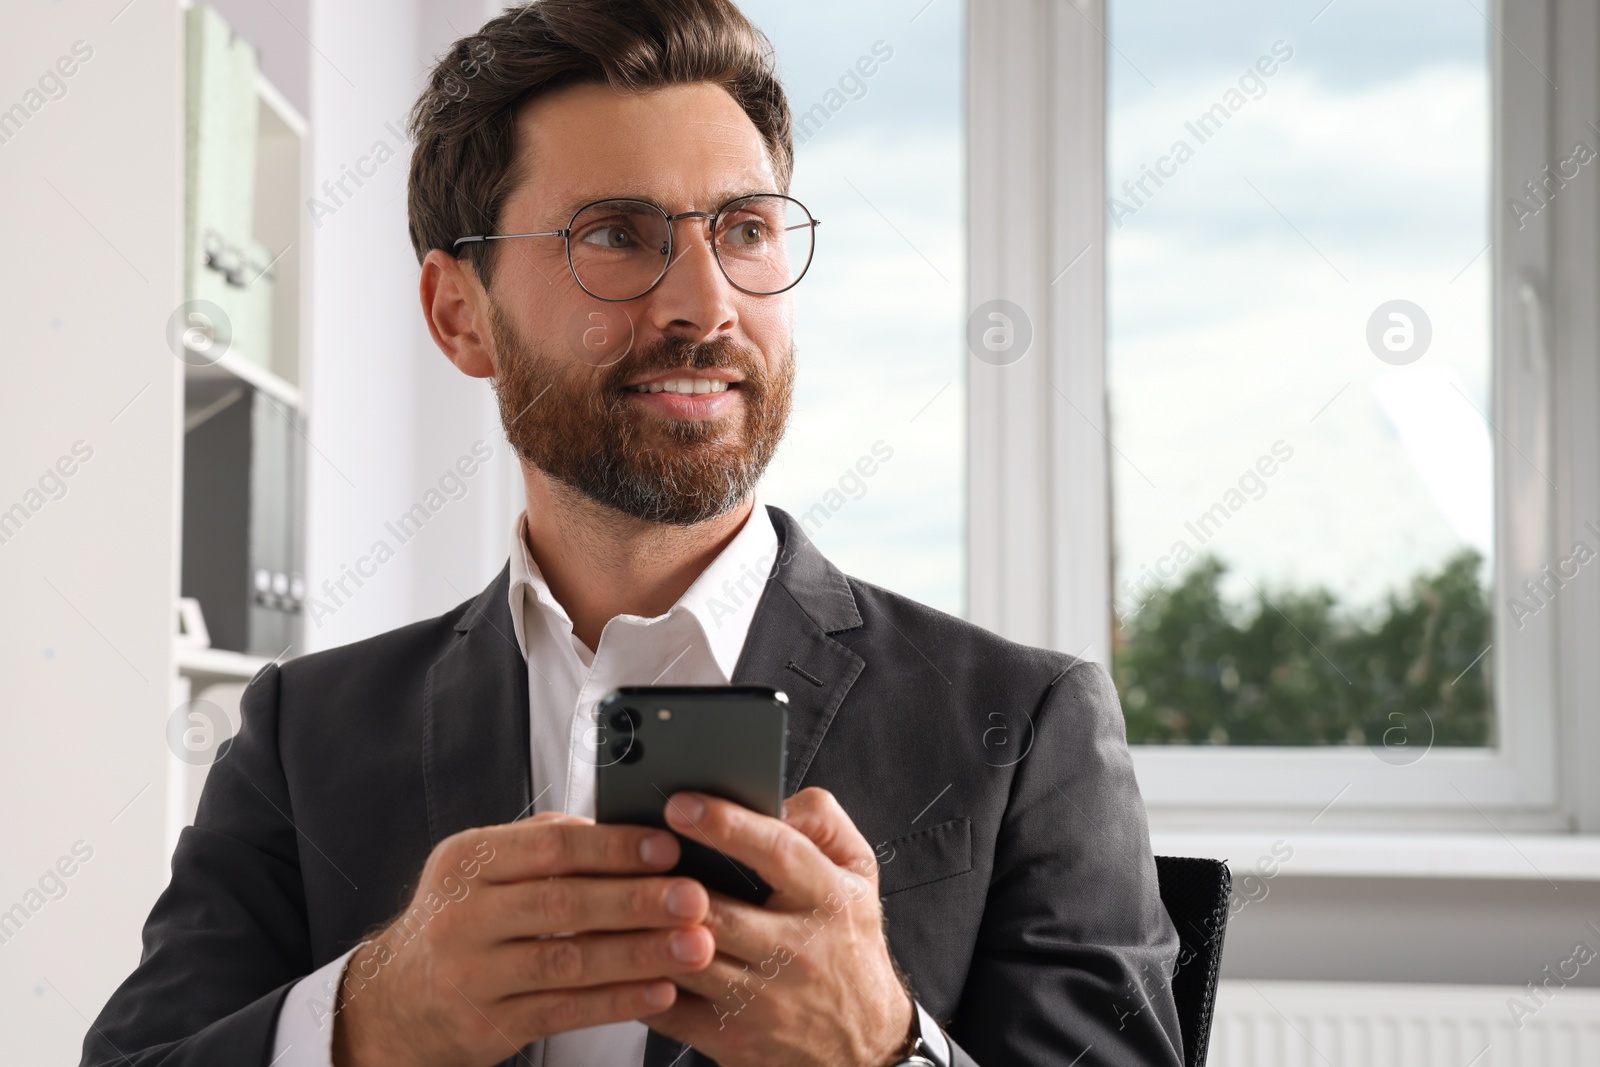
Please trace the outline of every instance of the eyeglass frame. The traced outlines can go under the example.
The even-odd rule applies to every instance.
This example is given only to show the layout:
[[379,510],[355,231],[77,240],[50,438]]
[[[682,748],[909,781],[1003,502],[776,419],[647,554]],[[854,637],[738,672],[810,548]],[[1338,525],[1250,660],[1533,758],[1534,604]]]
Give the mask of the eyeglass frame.
[[[582,290],[592,298],[606,302],[628,302],[645,296],[658,285],[672,265],[675,246],[675,221],[692,218],[702,218],[711,221],[712,235],[708,242],[721,271],[729,283],[742,292],[757,296],[778,295],[795,287],[809,270],[816,248],[815,230],[822,220],[815,218],[804,204],[787,194],[769,193],[751,193],[731,198],[712,213],[693,211],[670,214],[652,201],[634,197],[605,197],[585,203],[574,211],[566,227],[560,230],[496,235],[474,235],[458,238],[452,244],[451,255],[459,259],[461,245],[467,243],[528,237],[563,237],[568,265],[574,279]],[[572,259],[571,236],[576,219],[585,211],[598,205],[611,202],[625,202],[645,205],[655,210],[666,221],[667,247],[661,272],[649,286],[635,296],[623,298],[602,297],[589,290],[582,280]],[[800,208],[806,215],[812,235],[806,263],[791,282],[781,289],[764,293],[749,290],[734,280],[723,262],[715,240],[716,222],[730,206],[758,197],[771,197],[787,200]]]

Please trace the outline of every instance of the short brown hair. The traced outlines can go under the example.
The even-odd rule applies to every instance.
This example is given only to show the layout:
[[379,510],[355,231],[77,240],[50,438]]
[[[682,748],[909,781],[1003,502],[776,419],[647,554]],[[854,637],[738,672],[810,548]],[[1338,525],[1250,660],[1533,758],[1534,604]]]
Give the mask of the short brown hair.
[[[515,121],[523,103],[571,83],[598,82],[628,93],[682,84],[708,81],[721,86],[739,103],[763,138],[781,191],[787,193],[794,160],[790,109],[776,74],[772,43],[728,0],[535,0],[490,19],[478,32],[456,41],[438,62],[408,121],[414,144],[408,187],[409,232],[419,264],[434,247],[450,252],[460,236],[493,232],[505,202],[522,176],[514,171]],[[465,244],[461,252],[488,287],[498,241]]]

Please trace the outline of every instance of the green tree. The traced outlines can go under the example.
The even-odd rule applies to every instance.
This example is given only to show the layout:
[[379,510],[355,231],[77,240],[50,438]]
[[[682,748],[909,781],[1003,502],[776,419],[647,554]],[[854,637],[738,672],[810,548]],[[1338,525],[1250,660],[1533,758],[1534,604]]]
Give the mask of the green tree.
[[1225,604],[1219,587],[1227,565],[1209,554],[1196,561],[1181,583],[1156,593],[1119,627],[1112,666],[1132,743],[1203,743],[1253,745],[1298,745],[1407,743],[1452,746],[1492,745],[1490,657],[1481,655],[1489,644],[1491,622],[1487,589],[1478,578],[1484,559],[1470,548],[1447,560],[1439,571],[1415,576],[1408,590],[1391,592],[1384,606],[1362,614],[1341,611],[1335,597],[1325,589],[1257,591],[1252,605]]

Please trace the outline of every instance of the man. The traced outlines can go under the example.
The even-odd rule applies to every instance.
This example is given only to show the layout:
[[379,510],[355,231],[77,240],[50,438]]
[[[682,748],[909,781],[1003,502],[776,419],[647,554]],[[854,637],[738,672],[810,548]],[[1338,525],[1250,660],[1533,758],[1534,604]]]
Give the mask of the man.
[[[1115,693],[1100,666],[1012,643],[835,571],[785,512],[759,507],[756,485],[785,429],[795,368],[790,291],[808,265],[815,223],[787,194],[792,160],[790,117],[766,41],[727,0],[543,0],[495,18],[442,59],[414,113],[409,213],[424,312],[436,343],[463,373],[493,379],[507,435],[522,461],[528,499],[507,566],[481,595],[441,617],[266,670],[245,691],[240,735],[214,768],[145,931],[145,955],[86,1037],[84,1064],[680,1065],[1179,1064],[1183,1051],[1168,978],[1179,942],[1163,910]],[[760,908],[667,875],[680,853],[675,836],[639,827],[595,825],[592,707],[612,686],[651,683],[772,685],[790,696],[786,811],[774,820],[714,798],[677,793],[664,805],[672,828],[753,867],[775,890]]]

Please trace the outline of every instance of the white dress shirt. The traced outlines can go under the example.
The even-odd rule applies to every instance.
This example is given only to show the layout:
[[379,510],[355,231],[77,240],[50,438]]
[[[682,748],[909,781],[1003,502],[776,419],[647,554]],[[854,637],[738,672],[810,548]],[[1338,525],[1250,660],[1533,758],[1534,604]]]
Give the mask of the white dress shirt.
[[[574,633],[570,616],[552,595],[523,538],[524,515],[517,516],[510,559],[509,609],[517,641],[528,666],[533,813],[552,810],[591,817],[595,815],[596,779],[592,713],[599,699],[617,686],[654,684],[723,685],[730,682],[766,580],[778,556],[777,534],[757,494],[751,514],[735,536],[666,614],[651,618],[621,614],[605,624],[597,648],[591,651]],[[337,985],[352,949],[304,978],[291,989],[278,1020],[272,1059],[273,1067],[331,1067],[332,1010]],[[642,1064],[648,1028],[638,1021],[628,1021],[554,1035],[534,1044],[536,1067],[625,1067]]]

